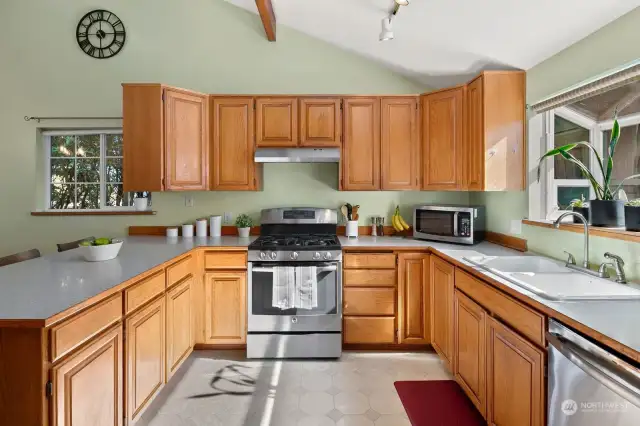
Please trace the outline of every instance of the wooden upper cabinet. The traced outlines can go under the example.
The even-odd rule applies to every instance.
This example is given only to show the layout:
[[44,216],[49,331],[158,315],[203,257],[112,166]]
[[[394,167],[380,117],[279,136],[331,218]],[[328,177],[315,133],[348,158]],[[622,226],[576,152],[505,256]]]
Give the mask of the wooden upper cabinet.
[[341,161],[342,174],[341,185],[341,190],[380,190],[380,102],[379,98],[371,97],[367,98],[343,98],[343,128],[344,134],[343,153]]
[[166,167],[165,190],[208,190],[208,142],[209,138],[208,125],[208,97],[204,95],[199,95],[177,89],[167,88],[165,92],[165,149]]
[[342,121],[341,104],[341,98],[299,98],[300,118],[300,137],[299,142],[300,146],[311,147],[337,147],[341,146]]
[[429,272],[430,266],[429,254],[418,253],[400,253],[398,257],[398,324],[399,336],[398,343],[411,344],[430,344],[429,284],[430,276]]
[[205,342],[212,344],[246,344],[246,318],[247,314],[246,287],[246,271],[237,272],[211,272],[205,274],[204,288],[205,292]]
[[298,144],[298,99],[295,97],[260,97],[255,99],[256,115],[256,147],[296,147]]
[[444,90],[422,96],[423,141],[423,152],[422,165],[423,175],[422,190],[456,190],[463,189],[464,143],[463,132],[464,118],[463,107],[465,87],[457,87],[450,89]]
[[435,256],[431,256],[430,271],[430,298],[431,342],[432,346],[442,359],[449,370],[455,373],[453,360],[454,350],[454,281],[455,267],[447,262]]
[[545,362],[545,352],[525,340],[509,328],[492,317],[487,317],[487,402],[487,424],[495,425],[544,426],[545,408],[544,370]]
[[381,98],[381,190],[417,190],[421,187],[419,181],[420,159],[420,153],[418,133],[418,104],[417,97]]
[[212,97],[210,101],[210,114],[212,150],[210,171],[211,179],[211,190],[257,190],[257,166],[254,161],[254,121],[253,98],[243,97]]
[[118,325],[91,343],[51,369],[51,374],[54,392],[52,402],[52,426],[100,425],[105,426],[123,426],[123,389],[122,385],[123,369],[123,338],[122,325]]
[[482,415],[486,418],[486,371],[485,367],[486,353],[486,313],[484,309],[462,293],[456,290],[455,294],[454,317],[454,345],[455,349],[454,362],[455,379]]
[[524,190],[526,181],[525,168],[526,149],[524,141],[525,115],[525,73],[521,71],[485,71],[467,86],[467,136],[466,163],[467,185],[470,190],[497,191]]

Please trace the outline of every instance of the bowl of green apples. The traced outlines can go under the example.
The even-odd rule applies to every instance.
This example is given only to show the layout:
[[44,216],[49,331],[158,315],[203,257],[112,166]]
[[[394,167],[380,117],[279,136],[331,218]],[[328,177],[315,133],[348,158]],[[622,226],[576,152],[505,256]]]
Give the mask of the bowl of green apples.
[[114,259],[118,254],[123,244],[123,241],[119,239],[105,238],[98,238],[92,241],[83,241],[80,245],[85,260],[91,262],[96,262]]

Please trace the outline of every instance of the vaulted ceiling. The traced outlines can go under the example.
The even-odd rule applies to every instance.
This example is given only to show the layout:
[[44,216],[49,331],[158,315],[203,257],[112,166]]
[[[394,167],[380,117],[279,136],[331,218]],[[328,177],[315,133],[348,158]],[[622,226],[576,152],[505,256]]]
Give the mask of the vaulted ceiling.
[[[408,6],[401,7],[393,23],[395,39],[383,43],[378,40],[381,29],[381,21],[393,5],[393,0],[272,0],[278,25],[286,25],[307,34],[382,63],[414,80],[435,88],[461,83],[480,70],[502,68],[528,69],[558,52],[640,5],[640,0],[412,0]],[[256,0],[225,0],[231,3],[257,14]],[[593,52],[597,55],[607,52]]]

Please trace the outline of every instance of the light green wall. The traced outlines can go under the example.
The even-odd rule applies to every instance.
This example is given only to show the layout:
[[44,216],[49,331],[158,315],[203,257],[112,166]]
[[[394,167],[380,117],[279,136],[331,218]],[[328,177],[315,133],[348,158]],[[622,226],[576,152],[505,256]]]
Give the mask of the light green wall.
[[[640,8],[637,8],[596,32],[527,71],[527,102],[532,103],[581,81],[640,58],[640,44],[633,41],[640,40]],[[471,194],[471,202],[486,203],[488,215],[488,228],[493,231],[510,234],[510,222],[514,219],[522,219],[528,215],[528,200],[526,192]],[[524,225],[520,236],[528,240],[530,250],[558,258],[565,258],[563,250],[571,251],[578,259],[582,258],[582,235],[574,233],[533,227]],[[597,264],[604,262],[603,253],[609,250],[622,256],[627,264],[626,268],[636,279],[640,279],[640,247],[636,244],[602,238],[592,238],[590,260]]]
[[[156,217],[66,217],[46,218],[29,216],[42,197],[41,160],[37,151],[38,127],[104,127],[121,125],[112,121],[76,121],[29,123],[22,121],[25,115],[58,116],[121,116],[121,82],[161,82],[208,93],[309,93],[398,94],[423,92],[426,88],[404,78],[377,64],[283,26],[278,27],[278,42],[267,43],[258,17],[220,0],[191,0],[184,2],[173,0],[112,0],[101,5],[91,0],[72,0],[61,3],[47,0],[0,2],[0,92],[4,96],[0,106],[0,218],[0,255],[34,247],[52,251],[55,242],[68,241],[88,235],[123,235],[128,225],[157,224],[177,224],[212,214],[248,212],[255,217],[261,208],[286,205],[310,205],[336,207],[346,201],[361,205],[362,224],[371,215],[389,215],[395,204],[401,204],[408,221],[410,204],[432,201],[468,203],[468,195],[424,192],[337,192],[338,165],[267,165],[265,169],[265,189],[258,193],[194,193],[195,207],[185,208],[183,194],[154,194],[153,204],[158,213]],[[80,51],[75,40],[75,27],[85,12],[104,6],[118,15],[127,27],[127,42],[119,56],[106,60],[91,59]]]

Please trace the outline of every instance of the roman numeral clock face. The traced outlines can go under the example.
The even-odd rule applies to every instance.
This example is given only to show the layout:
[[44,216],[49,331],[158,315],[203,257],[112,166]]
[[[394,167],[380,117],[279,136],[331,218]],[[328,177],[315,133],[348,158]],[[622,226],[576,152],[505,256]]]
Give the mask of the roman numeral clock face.
[[77,41],[81,49],[88,55],[94,58],[101,59],[109,58],[116,55],[123,48],[126,38],[125,28],[123,22],[114,14],[105,10],[95,10],[86,14],[79,22],[76,31],[76,35]]

